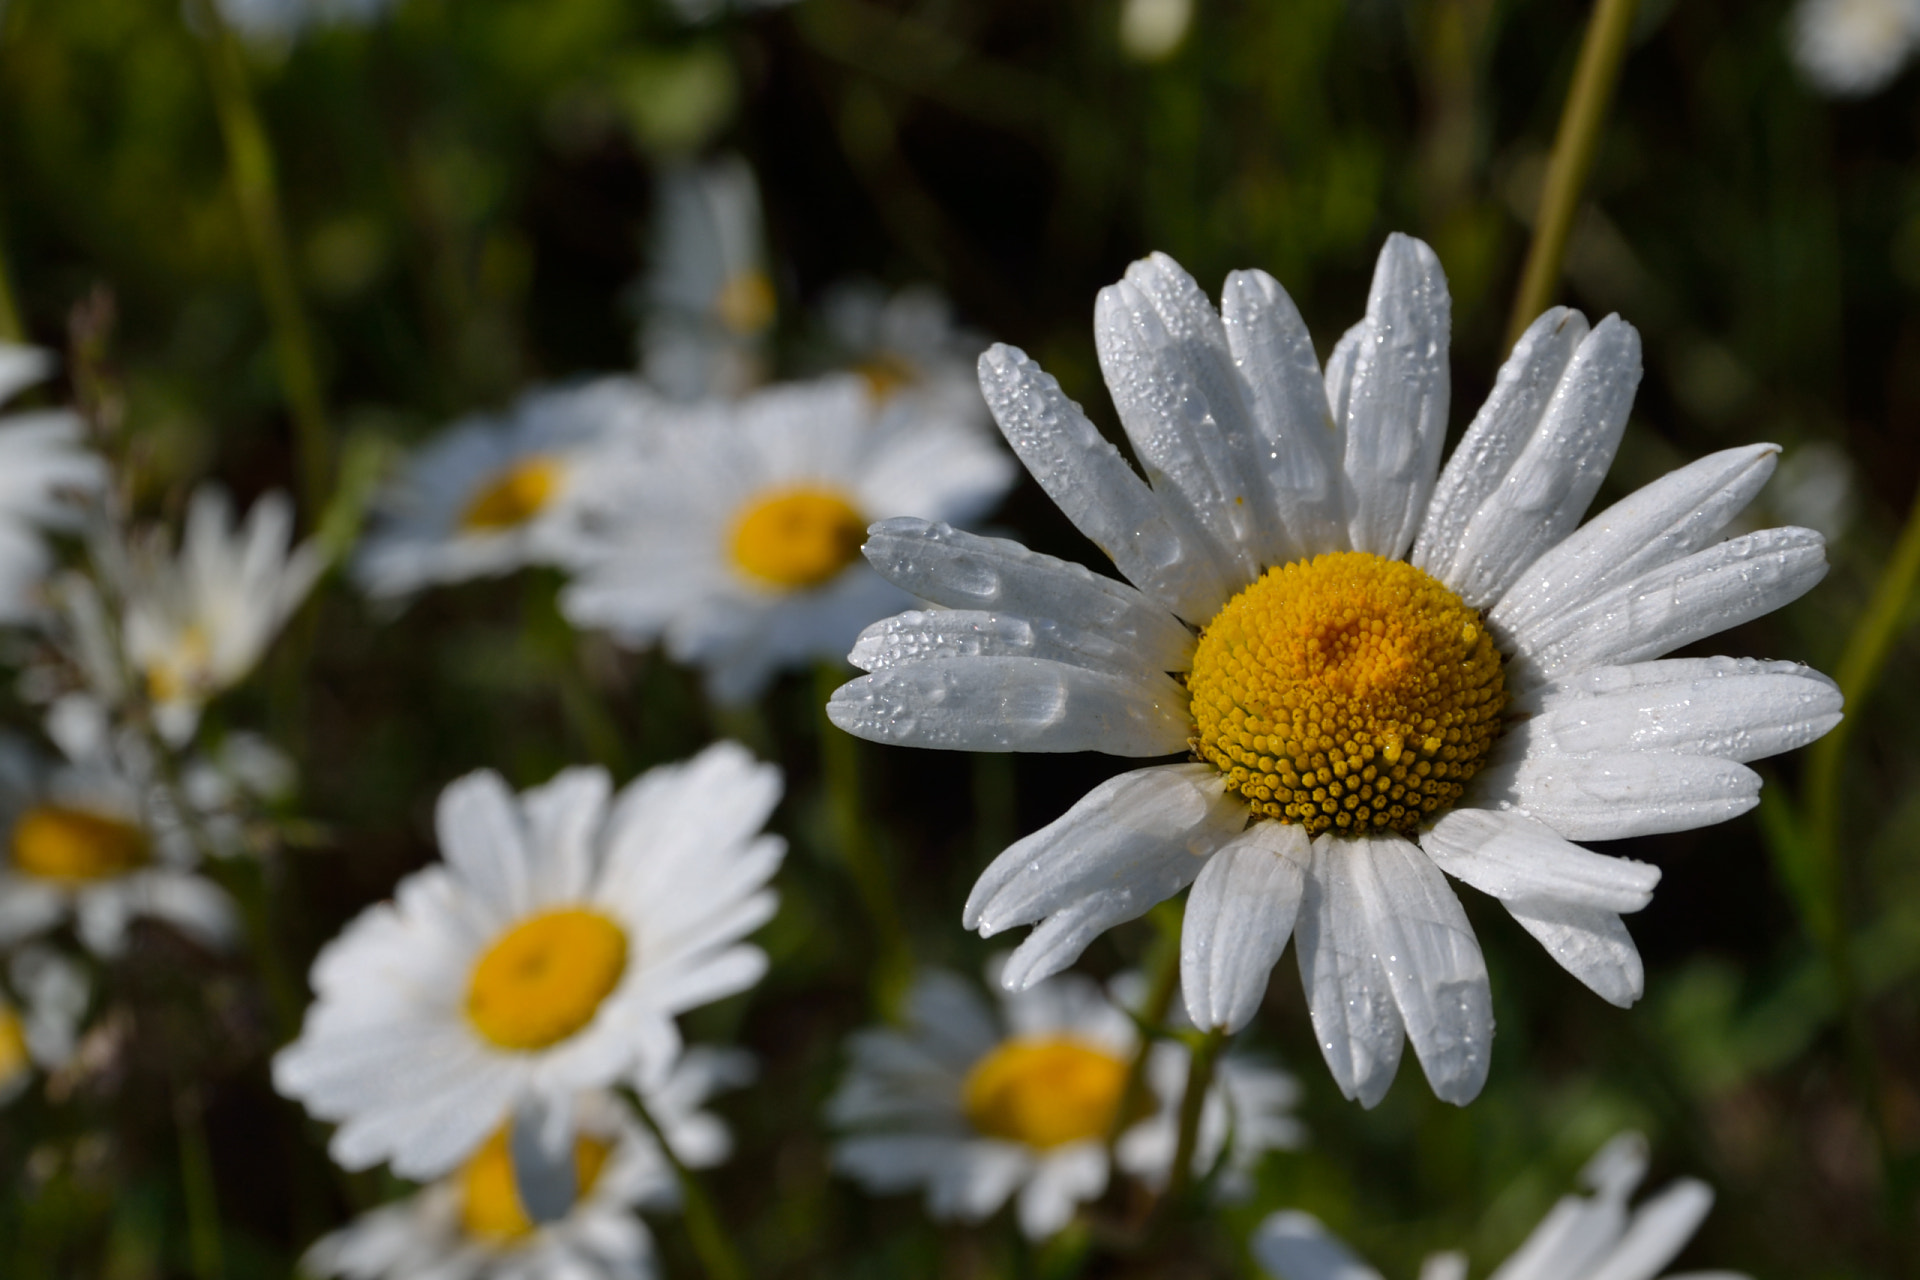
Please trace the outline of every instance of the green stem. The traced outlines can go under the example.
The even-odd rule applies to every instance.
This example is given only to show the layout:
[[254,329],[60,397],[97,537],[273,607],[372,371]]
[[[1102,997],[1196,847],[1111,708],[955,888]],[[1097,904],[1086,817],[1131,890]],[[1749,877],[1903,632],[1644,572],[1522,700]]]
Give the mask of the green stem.
[[1216,1028],[1204,1034],[1192,1051],[1187,1080],[1181,1102],[1177,1140],[1167,1188],[1161,1202],[1163,1211],[1174,1212],[1184,1198],[1192,1179],[1192,1169],[1205,1099],[1213,1081],[1218,1055],[1228,1039],[1228,1032],[1223,1028]]
[[301,299],[285,230],[271,144],[253,101],[241,48],[213,2],[193,0],[193,14],[205,34],[200,42],[228,159],[230,181],[273,331],[275,353],[298,444],[304,495],[310,520],[319,518],[330,490],[330,441],[311,334]]
[[225,1269],[215,1181],[200,1099],[192,1087],[175,1084],[174,1107],[192,1270],[195,1280],[220,1280]]
[[1509,346],[1516,342],[1531,322],[1549,306],[1559,278],[1567,243],[1597,148],[1598,139],[1620,71],[1636,11],[1636,0],[1596,0],[1569,90],[1546,175],[1530,247],[1509,326]]
[[4,234],[0,234],[0,341],[16,343],[24,342],[26,337],[24,322],[13,290],[6,251]]
[[625,1090],[626,1095],[676,1174],[682,1194],[683,1214],[694,1249],[709,1280],[745,1280],[749,1273],[703,1185],[672,1148],[660,1126],[650,1113],[637,1090]]
[[1129,1125],[1140,1116],[1147,1088],[1147,1065],[1154,1043],[1171,1007],[1179,980],[1179,941],[1184,908],[1177,902],[1167,901],[1154,908],[1149,917],[1157,931],[1147,958],[1148,987],[1139,1008],[1133,1012],[1141,1034],[1106,1140],[1109,1152]]
[[910,979],[912,961],[889,870],[872,835],[872,826],[866,813],[860,773],[860,743],[826,719],[825,702],[848,675],[835,665],[823,664],[816,672],[821,764],[833,839],[876,934],[877,963],[874,983],[884,1012]]

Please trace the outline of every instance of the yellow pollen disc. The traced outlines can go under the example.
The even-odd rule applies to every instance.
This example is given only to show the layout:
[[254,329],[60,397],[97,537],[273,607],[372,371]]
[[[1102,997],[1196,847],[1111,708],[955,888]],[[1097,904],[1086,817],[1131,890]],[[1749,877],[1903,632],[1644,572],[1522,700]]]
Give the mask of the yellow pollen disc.
[[777,300],[772,282],[763,271],[748,270],[736,273],[728,279],[715,296],[714,311],[724,325],[734,333],[744,336],[756,334],[770,325],[776,316]]
[[13,1009],[0,1007],[0,1091],[4,1091],[32,1067],[21,1019]]
[[539,514],[558,492],[563,476],[563,467],[557,459],[536,455],[523,459],[491,477],[473,493],[460,518],[460,528],[470,532],[497,532],[518,527]]
[[[522,1205],[515,1182],[507,1129],[503,1129],[488,1140],[460,1171],[462,1223],[469,1235],[496,1245],[521,1239],[533,1231],[534,1224]],[[585,1199],[610,1155],[610,1143],[584,1134],[576,1138],[574,1152],[577,1196]]]
[[1262,815],[1320,832],[1412,831],[1454,803],[1488,756],[1505,702],[1501,659],[1477,613],[1441,584],[1414,566],[1368,553],[1342,551],[1273,569],[1228,602],[1200,636],[1188,685],[1196,728],[1193,749],[1227,776],[1228,787]]
[[978,1133],[1045,1150],[1078,1140],[1104,1137],[1111,1127],[1125,1087],[1129,1064],[1109,1053],[1067,1037],[1009,1039],[973,1065],[963,1085],[963,1104],[968,1120]]
[[919,380],[915,370],[903,360],[882,352],[858,365],[856,371],[866,382],[870,394],[876,402],[884,402],[897,393],[915,384]]
[[614,989],[626,965],[628,944],[623,930],[610,919],[592,910],[564,908],[526,918],[500,937],[475,965],[467,994],[466,1015],[483,1036],[498,1048],[536,1051],[566,1039],[590,1023],[604,998]]
[[70,882],[97,881],[124,874],[147,863],[150,851],[146,835],[138,826],[113,818],[52,804],[32,806],[18,819],[12,834],[12,862],[21,871],[34,876]]
[[731,550],[735,563],[749,576],[788,589],[807,589],[825,584],[856,559],[865,536],[866,520],[840,493],[818,488],[795,488],[762,493],[741,515],[732,529]]

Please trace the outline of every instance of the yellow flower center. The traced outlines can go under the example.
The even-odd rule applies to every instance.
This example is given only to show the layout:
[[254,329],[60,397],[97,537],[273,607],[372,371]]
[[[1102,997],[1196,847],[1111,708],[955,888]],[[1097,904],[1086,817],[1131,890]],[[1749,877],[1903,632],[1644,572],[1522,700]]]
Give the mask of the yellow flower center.
[[1505,696],[1500,656],[1477,613],[1436,580],[1407,563],[1362,552],[1341,552],[1274,568],[1228,602],[1200,637],[1188,683],[1196,729],[1193,750],[1226,774],[1228,786],[1260,814],[1319,832],[1411,831],[1452,804],[1483,763],[1498,732]]
[[523,459],[496,474],[474,492],[460,518],[461,529],[471,532],[499,532],[520,526],[539,514],[558,492],[563,478],[563,467],[558,459],[536,455]]
[[[468,1234],[495,1245],[516,1241],[531,1233],[535,1226],[521,1201],[515,1181],[507,1129],[502,1129],[487,1141],[460,1172],[462,1222]],[[576,1137],[574,1151],[577,1197],[587,1197],[609,1156],[612,1144],[602,1139],[584,1135]]]
[[147,863],[150,853],[148,838],[138,826],[114,818],[54,804],[41,804],[28,809],[17,821],[12,834],[12,859],[17,869],[33,876],[76,883],[102,880],[129,872]]
[[736,334],[747,337],[756,334],[774,322],[777,306],[777,298],[771,281],[763,271],[745,270],[736,273],[727,279],[714,298],[714,311],[724,325]]
[[173,649],[149,663],[145,671],[149,697],[155,704],[163,704],[191,697],[207,680],[206,673],[211,661],[211,644],[204,627],[196,623],[185,627],[177,637]]
[[841,494],[827,489],[802,487],[762,493],[743,513],[733,528],[731,548],[735,563],[750,576],[780,587],[795,590],[817,587],[832,579],[857,557],[865,535],[866,520]]
[[919,379],[915,369],[903,359],[883,352],[859,364],[855,370],[865,381],[872,399],[877,402],[884,402],[897,393],[916,384]]
[[1125,1087],[1129,1064],[1112,1054],[1067,1037],[1009,1039],[973,1065],[963,1085],[963,1104],[968,1120],[979,1134],[1045,1149],[1080,1140],[1104,1137],[1111,1127]]
[[602,1001],[615,988],[627,962],[627,936],[617,924],[594,910],[563,908],[526,918],[500,937],[474,966],[466,1001],[466,1016],[490,1043],[509,1050],[540,1050],[570,1037],[591,1022]]
[[0,1091],[5,1089],[32,1068],[22,1021],[11,1007],[0,1007]]

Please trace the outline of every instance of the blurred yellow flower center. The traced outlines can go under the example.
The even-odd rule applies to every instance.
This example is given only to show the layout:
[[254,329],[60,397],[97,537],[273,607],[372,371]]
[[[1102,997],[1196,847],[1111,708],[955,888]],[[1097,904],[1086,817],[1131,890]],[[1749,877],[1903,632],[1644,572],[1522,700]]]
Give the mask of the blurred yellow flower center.
[[540,513],[556,494],[563,478],[563,466],[557,459],[537,455],[523,459],[493,476],[474,492],[461,516],[460,523],[464,530],[475,532],[498,532],[522,525]]
[[1482,765],[1497,734],[1505,697],[1501,659],[1477,613],[1436,580],[1409,564],[1362,552],[1341,552],[1274,568],[1227,603],[1201,635],[1188,681],[1196,733],[1192,749],[1227,775],[1228,786],[1260,814],[1319,832],[1411,831],[1458,800],[1466,782]]
[[750,576],[789,590],[818,587],[836,576],[858,556],[867,522],[846,498],[833,490],[801,487],[762,493],[742,514],[733,528],[731,548],[735,563]]
[[1111,1127],[1125,1087],[1129,1064],[1112,1054],[1068,1038],[1035,1038],[1007,1040],[976,1063],[969,1072],[963,1087],[963,1105],[969,1121],[978,1133],[1044,1149],[1080,1140],[1104,1137]]
[[0,1006],[0,1092],[4,1090],[30,1068],[31,1062],[21,1019],[13,1009]]
[[507,1050],[538,1050],[568,1038],[590,1023],[604,998],[615,988],[627,962],[627,936],[616,923],[595,911],[565,907],[527,918],[502,935],[474,966],[466,1001],[467,1017],[488,1041]]
[[736,272],[724,284],[715,297],[714,309],[723,324],[735,333],[744,336],[755,334],[769,326],[776,316],[777,300],[772,283],[765,273],[757,270]]
[[884,402],[898,392],[916,384],[918,377],[913,367],[901,358],[885,353],[880,353],[859,364],[856,370],[866,383],[870,394],[875,401]]
[[179,633],[172,650],[149,663],[146,672],[149,698],[155,703],[167,703],[188,698],[204,680],[211,658],[211,644],[205,629],[196,623],[186,627]]
[[[460,1174],[462,1223],[469,1235],[494,1244],[511,1243],[531,1233],[535,1226],[522,1204],[516,1184],[506,1128],[491,1137],[463,1168]],[[586,1198],[610,1155],[610,1142],[584,1135],[576,1137],[574,1151],[577,1198]]]
[[28,809],[17,821],[12,834],[12,861],[21,872],[40,877],[71,882],[98,881],[127,873],[147,863],[150,851],[147,837],[139,827],[125,821],[54,804],[42,804]]

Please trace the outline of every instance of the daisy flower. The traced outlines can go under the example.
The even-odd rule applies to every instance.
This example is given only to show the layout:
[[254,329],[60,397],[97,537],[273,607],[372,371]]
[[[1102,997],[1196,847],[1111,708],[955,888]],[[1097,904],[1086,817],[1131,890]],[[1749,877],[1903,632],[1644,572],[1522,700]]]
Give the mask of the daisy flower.
[[1793,58],[1803,77],[1815,88],[1833,96],[1854,97],[1875,93],[1889,83],[1905,64],[1920,33],[1920,0],[1800,0],[1789,20],[1788,39]]
[[[925,1186],[928,1210],[935,1218],[980,1221],[1015,1197],[1020,1228],[1033,1240],[1053,1235],[1068,1223],[1079,1204],[1101,1196],[1110,1176],[1107,1143],[1139,1043],[1134,1021],[1090,980],[1071,974],[1001,997],[998,1019],[967,982],[952,973],[932,970],[919,977],[908,995],[904,1028],[867,1030],[851,1039],[848,1075],[827,1108],[831,1122],[850,1132],[835,1146],[834,1167],[879,1194]],[[1206,1099],[1194,1155],[1195,1172],[1205,1174],[1230,1149],[1230,1168],[1242,1176],[1265,1150],[1297,1142],[1298,1132],[1283,1110],[1294,1101],[1293,1081],[1283,1073],[1250,1062],[1226,1059]],[[1120,1136],[1112,1157],[1122,1170],[1158,1187],[1171,1170],[1189,1055],[1183,1044],[1162,1040],[1149,1052],[1144,1111]]]
[[89,985],[84,968],[48,947],[30,946],[17,951],[8,967],[12,990],[21,1002],[17,1005],[0,995],[0,1105],[20,1095],[37,1071],[56,1070],[73,1058],[80,1024],[89,1002]]
[[[1618,1135],[1595,1156],[1580,1176],[1591,1197],[1564,1196],[1520,1248],[1493,1273],[1500,1280],[1652,1280],[1686,1245],[1711,1207],[1714,1192],[1702,1182],[1684,1178],[1629,1213],[1628,1200],[1646,1172],[1646,1144],[1639,1134]],[[1350,1252],[1308,1213],[1288,1211],[1273,1214],[1257,1229],[1250,1246],[1257,1262],[1276,1280],[1380,1280],[1378,1273]],[[1464,1253],[1442,1253],[1425,1259],[1420,1280],[1466,1280],[1469,1268]],[[1691,1280],[1745,1280],[1731,1272],[1692,1275]]]
[[1015,477],[1012,462],[996,444],[963,424],[916,414],[909,405],[875,405],[860,379],[842,376],[764,391],[736,402],[689,406],[659,427],[622,467],[609,466],[592,499],[589,543],[576,578],[561,594],[561,609],[576,626],[604,628],[625,644],[644,645],[660,637],[674,659],[702,665],[715,698],[735,703],[756,693],[779,667],[815,658],[839,659],[861,628],[909,599],[860,560],[859,545],[870,521],[895,514],[964,520],[993,505]]
[[1198,1026],[1238,1029],[1251,1018],[1291,934],[1322,1054],[1345,1094],[1373,1106],[1391,1083],[1408,1038],[1439,1097],[1464,1104],[1483,1086],[1494,1028],[1487,972],[1473,931],[1443,872],[1491,894],[1577,978],[1623,1007],[1642,993],[1642,965],[1619,917],[1648,903],[1659,870],[1571,844],[1687,829],[1728,819],[1755,806],[1761,779],[1743,763],[1807,743],[1839,720],[1840,696],[1830,680],[1795,663],[1660,656],[1779,607],[1813,586],[1827,569],[1820,535],[1794,527],[1717,540],[1774,466],[1774,445],[1730,449],[1678,470],[1576,528],[1615,451],[1641,370],[1637,332],[1614,316],[1595,326],[1559,307],[1529,327],[1444,471],[1437,467],[1447,420],[1449,299],[1437,259],[1424,243],[1394,235],[1382,250],[1365,318],[1335,346],[1323,379],[1300,316],[1278,283],[1257,270],[1229,276],[1221,315],[1177,264],[1156,254],[1100,295],[1095,328],[1104,371],[1145,481],[1026,355],[1001,345],[981,358],[982,387],[1004,433],[1043,487],[1129,581],[917,519],[872,528],[865,553],[891,581],[936,605],[870,627],[850,657],[871,674],[837,691],[828,712],[845,730],[880,741],[932,747],[1191,756],[1116,776],[990,865],[965,905],[964,923],[986,935],[1039,921],[1002,976],[1019,988],[1068,966],[1094,936],[1192,885],[1181,942],[1184,1000]]
[[780,774],[726,742],[682,764],[653,769],[614,795],[604,769],[576,767],[517,797],[489,770],[450,783],[440,797],[435,821],[445,862],[405,878],[390,901],[369,908],[319,954],[310,979],[316,996],[300,1036],[274,1059],[274,1084],[320,1118],[339,1123],[329,1150],[349,1170],[388,1160],[405,1177],[436,1177],[454,1166],[520,1107],[612,1085],[638,1065],[672,1058],[680,1044],[674,1014],[749,988],[765,971],[765,955],[741,940],[774,914],[775,896],[767,884],[784,855],[783,841],[759,831],[781,794]]
[[315,1243],[300,1262],[304,1273],[343,1280],[407,1280],[430,1275],[436,1280],[541,1280],[561,1276],[583,1280],[640,1280],[657,1275],[652,1238],[636,1210],[669,1207],[676,1202],[677,1187],[672,1169],[626,1107],[609,1095],[587,1094],[576,1105],[571,1159],[575,1194],[565,1212],[545,1220],[530,1213],[522,1197],[506,1127],[493,1132],[455,1172],[402,1201],[375,1210]]
[[234,526],[229,498],[218,488],[203,486],[192,495],[178,557],[162,537],[136,542],[128,552],[123,641],[128,662],[144,679],[157,730],[171,743],[181,744],[192,736],[206,701],[243,680],[254,668],[286,620],[303,601],[325,567],[325,556],[312,541],[291,547],[293,516],[290,500],[277,490],[257,500],[242,526]]
[[[82,447],[83,431],[78,417],[66,410],[43,410],[0,416],[0,623],[16,624],[32,620],[42,612],[41,587],[52,559],[40,531],[47,528],[71,528],[77,521],[73,497],[97,493],[106,483],[105,463]],[[0,342],[0,404],[49,375],[52,357],[36,349]]]
[[403,597],[426,587],[503,574],[530,564],[565,564],[569,559],[583,478],[590,474],[610,441],[645,429],[650,396],[631,378],[608,377],[575,386],[539,389],[525,394],[506,415],[473,417],[460,422],[418,451],[407,463],[401,476],[375,503],[374,528],[360,546],[351,571],[363,590],[376,599]]
[[778,315],[778,297],[766,262],[759,189],[750,167],[738,156],[728,155],[703,164],[671,167],[660,176],[652,233],[652,266],[642,294],[641,363],[646,381],[674,400],[691,401],[741,395],[766,379],[765,346]]
[[49,765],[17,739],[0,739],[0,827],[7,831],[7,863],[0,871],[0,947],[46,932],[71,919],[82,943],[97,955],[112,956],[124,951],[128,926],[136,916],[160,920],[206,946],[221,947],[232,941],[236,924],[233,904],[221,889],[192,871],[198,857],[188,829],[155,792],[150,763],[136,740],[109,740],[103,727],[82,736],[55,723],[49,725],[68,756],[68,762]]

